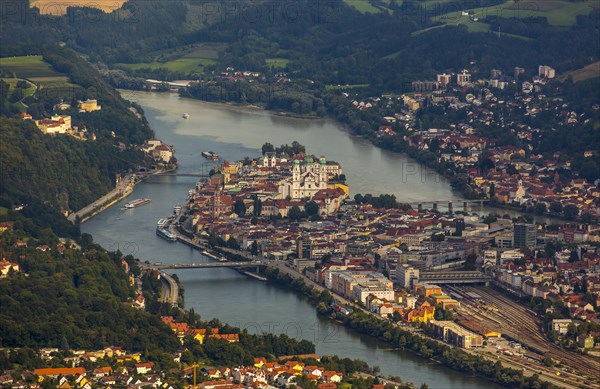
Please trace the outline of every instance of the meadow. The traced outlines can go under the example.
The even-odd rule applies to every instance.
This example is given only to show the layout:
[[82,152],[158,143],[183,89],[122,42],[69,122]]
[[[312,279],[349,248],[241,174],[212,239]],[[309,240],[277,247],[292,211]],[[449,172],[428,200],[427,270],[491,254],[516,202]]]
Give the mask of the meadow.
[[[68,78],[65,74],[54,71],[50,65],[42,60],[42,56],[21,56],[17,57],[10,57],[0,58],[0,79],[9,84],[13,90],[18,81],[23,79],[29,82],[29,87],[25,89],[23,99],[37,93],[41,93],[59,96],[68,96],[72,95],[73,88],[79,88],[79,86],[70,82]],[[21,100],[15,104],[23,111],[26,107]]]
[[[594,0],[584,0],[580,2],[571,2],[567,0],[527,0],[516,2],[512,0],[507,0],[505,3],[495,6],[468,9],[464,9],[464,11],[470,10],[471,17],[483,19],[489,16],[495,16],[507,18],[527,19],[533,17],[546,17],[549,24],[557,26],[569,26],[575,24],[577,15],[585,15],[592,11],[594,7],[598,7],[598,2]],[[445,7],[440,7],[440,15],[433,18],[433,21],[441,22],[450,25],[457,25],[464,24],[474,31],[482,31],[482,26],[475,26],[476,22],[470,21],[470,16],[462,15],[463,10],[459,10],[452,8],[451,12],[443,13]]]
[[574,82],[578,82],[588,80],[593,78],[600,77],[600,61],[593,63],[588,65],[580,69],[574,70],[563,74],[558,77],[558,81],[565,81],[570,75]]
[[284,58],[268,58],[270,59],[266,59],[266,62],[269,67],[277,69],[282,69],[286,68],[289,62],[289,60]]
[[119,63],[115,65],[128,69],[136,70],[139,69],[157,69],[164,68],[170,71],[188,73],[202,73],[205,67],[216,63],[220,49],[222,51],[222,46],[218,44],[200,44],[185,49],[180,52],[164,52],[156,53],[155,58],[153,62],[127,64],[125,63]]
[[383,11],[380,8],[376,7],[368,0],[344,0],[347,4],[362,13],[379,13]]

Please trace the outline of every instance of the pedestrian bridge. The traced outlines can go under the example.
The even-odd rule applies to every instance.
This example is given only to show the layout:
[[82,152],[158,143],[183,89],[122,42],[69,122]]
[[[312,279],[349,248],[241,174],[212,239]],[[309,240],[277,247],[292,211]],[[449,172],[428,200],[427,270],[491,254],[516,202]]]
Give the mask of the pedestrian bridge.
[[454,271],[452,272],[422,272],[419,277],[418,282],[420,283],[443,284],[466,284],[489,283],[493,279],[479,271]]

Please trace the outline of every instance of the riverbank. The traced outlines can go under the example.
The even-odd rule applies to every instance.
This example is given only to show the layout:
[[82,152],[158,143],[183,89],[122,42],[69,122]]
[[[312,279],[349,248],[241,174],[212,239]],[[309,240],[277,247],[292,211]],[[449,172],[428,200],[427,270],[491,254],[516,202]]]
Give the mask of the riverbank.
[[[89,220],[95,216],[108,209],[123,199],[131,195],[136,185],[145,180],[136,174],[129,173],[119,181],[114,189],[80,210],[72,213],[68,216],[68,220],[74,223],[83,223]],[[176,168],[155,171],[151,173],[145,173],[145,176],[156,174],[168,173],[177,170],[177,166]]]
[[[379,149],[409,157],[415,160],[422,165],[432,169],[438,175],[449,181],[449,189],[461,199],[489,201],[477,193],[477,189],[465,173],[456,168],[452,164],[439,162],[438,158],[430,153],[424,152],[414,147],[410,147],[403,142],[389,141],[377,137],[373,134],[360,134],[353,130],[347,122],[341,121],[330,115],[323,117],[300,115],[290,112],[284,112],[280,110],[270,110],[263,106],[222,101],[218,102],[203,100],[188,96],[177,96],[183,100],[200,101],[205,104],[223,107],[242,112],[262,111],[274,117],[284,117],[300,119],[323,120],[332,120],[350,137],[363,139]],[[546,212],[540,215],[534,212],[533,207],[525,208],[517,207],[506,204],[501,205],[496,202],[497,207],[505,207],[512,212],[524,215],[530,215],[557,223],[564,221],[585,221],[580,218],[576,220],[569,219]],[[495,207],[486,207],[486,212],[492,213]],[[408,168],[407,175],[416,173]],[[431,179],[430,176],[423,179]]]
[[[280,261],[273,261],[263,260],[265,265],[264,278],[270,282],[290,289],[307,297],[318,313],[338,322],[348,328],[361,334],[371,336],[387,343],[396,348],[400,348],[412,352],[421,357],[439,364],[510,387],[534,387],[538,380],[536,376],[539,372],[505,359],[505,364],[512,367],[497,367],[498,357],[493,355],[488,355],[472,350],[463,350],[446,344],[428,336],[416,329],[409,326],[402,326],[380,318],[353,302],[348,300],[313,282]],[[227,248],[218,248],[218,253],[236,261],[243,258],[252,262],[258,258],[247,253]],[[349,315],[332,314],[327,307],[335,300],[340,303],[353,308],[354,312]],[[177,231],[179,241],[198,250],[205,250],[207,246],[184,235]],[[546,381],[567,388],[577,388],[546,374],[542,373]],[[460,361],[460,365],[455,362]]]
[[127,174],[121,181],[117,183],[116,187],[111,191],[80,210],[73,213],[68,216],[68,220],[75,223],[83,223],[115,204],[124,198],[128,197],[132,193],[135,186],[138,182],[134,174]]
[[[295,119],[312,120],[336,119],[325,117],[321,117],[314,115],[304,115],[286,111],[276,110],[271,110],[263,106],[254,104],[247,104],[228,102],[218,102],[196,99],[192,97],[177,95],[181,98],[185,99],[201,101],[204,103],[211,105],[230,108],[236,110],[250,112],[264,112],[270,115]],[[167,92],[156,92],[159,93],[169,93]]]
[[[150,123],[160,138],[176,147],[181,173],[195,173],[203,170],[202,150],[213,150],[226,159],[232,161],[240,160],[249,155],[258,155],[266,139],[277,145],[297,140],[318,154],[342,163],[346,175],[356,193],[392,193],[406,201],[451,199],[448,182],[441,178],[429,179],[434,173],[399,154],[383,151],[364,139],[347,135],[340,125],[330,120],[308,121],[280,117],[261,111],[254,112],[208,104],[197,100],[179,98],[176,94],[167,94],[146,92],[136,95],[136,102],[143,106]],[[432,363],[406,351],[391,351],[396,348],[369,336],[359,336],[355,331],[317,313],[307,299],[289,289],[263,282],[258,282],[235,271],[217,269],[173,271],[185,286],[186,308],[193,308],[208,318],[213,317],[254,333],[285,333],[295,338],[315,342],[319,355],[334,354],[357,357],[379,366],[386,375],[400,374],[413,382],[435,381],[437,388],[464,388],[497,387],[489,382]],[[195,263],[209,260],[198,251],[184,245],[172,245],[155,235],[156,222],[172,211],[174,202],[183,204],[185,196],[197,180],[188,176],[156,177],[135,188],[134,197],[152,197],[152,205],[123,213],[114,207],[84,225],[83,231],[92,234],[99,243],[154,263]],[[181,112],[191,112],[188,120],[181,119]],[[406,170],[405,178],[399,175]]]

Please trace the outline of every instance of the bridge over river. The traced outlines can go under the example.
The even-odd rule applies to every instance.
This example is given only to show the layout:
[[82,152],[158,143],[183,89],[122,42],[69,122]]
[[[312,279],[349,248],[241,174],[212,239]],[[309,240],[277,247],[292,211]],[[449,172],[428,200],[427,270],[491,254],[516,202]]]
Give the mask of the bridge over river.
[[159,264],[151,265],[150,267],[160,270],[173,269],[196,269],[219,268],[241,268],[248,267],[267,266],[268,263],[261,261],[211,261],[209,262],[190,263],[170,264]]

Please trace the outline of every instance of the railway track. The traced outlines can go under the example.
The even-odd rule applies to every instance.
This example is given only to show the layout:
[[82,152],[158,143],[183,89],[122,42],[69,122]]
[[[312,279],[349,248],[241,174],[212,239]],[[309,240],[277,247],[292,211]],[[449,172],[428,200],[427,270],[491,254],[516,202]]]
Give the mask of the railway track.
[[[478,318],[497,324],[506,335],[516,340],[541,354],[549,356],[560,361],[565,365],[596,379],[600,379],[600,362],[592,358],[565,350],[546,340],[541,327],[543,323],[524,307],[501,294],[486,288],[465,286],[457,290],[460,291],[474,292],[479,295],[486,304],[493,304],[498,307],[498,311],[475,311]],[[476,307],[470,307],[473,312]]]

